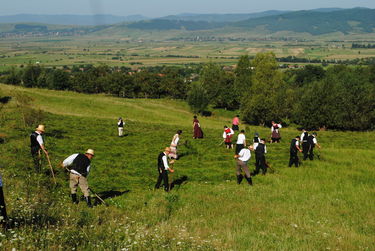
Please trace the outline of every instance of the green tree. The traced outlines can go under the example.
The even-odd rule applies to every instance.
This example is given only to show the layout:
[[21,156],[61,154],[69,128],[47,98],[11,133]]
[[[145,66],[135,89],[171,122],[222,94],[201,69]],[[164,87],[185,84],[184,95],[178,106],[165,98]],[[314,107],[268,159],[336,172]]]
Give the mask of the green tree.
[[208,96],[206,90],[202,84],[198,82],[195,82],[191,83],[190,89],[187,96],[187,102],[194,113],[200,113],[204,112],[207,107],[209,103]]
[[274,120],[279,120],[285,116],[286,114],[283,101],[285,93],[283,87],[284,84],[282,72],[278,71],[278,66],[275,55],[271,52],[267,53],[258,53],[252,62],[254,69],[252,76],[252,85],[246,94],[244,100],[241,105],[241,111],[243,115],[243,119],[247,122],[254,124],[264,124]]
[[38,78],[42,70],[40,66],[41,65],[32,65],[30,64],[26,66],[23,71],[22,78],[23,85],[26,87],[33,87],[37,86]]
[[251,63],[248,55],[245,55],[241,56],[237,64],[237,66],[235,70],[234,93],[239,103],[241,102],[244,94],[245,93],[250,89],[252,81],[251,77],[252,77]]

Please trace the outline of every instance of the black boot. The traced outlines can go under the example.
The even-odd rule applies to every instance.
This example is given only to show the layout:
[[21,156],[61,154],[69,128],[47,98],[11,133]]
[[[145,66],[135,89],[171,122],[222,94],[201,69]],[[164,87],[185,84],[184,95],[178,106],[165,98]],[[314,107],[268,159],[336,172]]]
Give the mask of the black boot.
[[88,207],[92,208],[91,199],[91,198],[89,195],[88,197],[84,197]]
[[78,204],[77,195],[75,194],[71,194],[72,202],[76,204]]
[[248,183],[248,184],[252,186],[253,185],[251,177],[245,177]]
[[242,174],[238,175],[237,176],[237,183],[240,184],[242,182],[243,176]]

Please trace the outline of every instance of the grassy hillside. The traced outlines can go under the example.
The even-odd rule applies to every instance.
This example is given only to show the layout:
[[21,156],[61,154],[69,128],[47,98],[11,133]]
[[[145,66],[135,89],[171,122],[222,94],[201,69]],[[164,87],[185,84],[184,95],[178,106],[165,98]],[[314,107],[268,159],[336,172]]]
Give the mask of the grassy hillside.
[[[233,152],[219,146],[223,125],[228,123],[234,114],[226,111],[214,111],[213,117],[199,118],[206,136],[203,140],[191,140],[191,114],[183,102],[171,100],[128,100],[109,97],[43,90],[17,88],[0,84],[0,94],[13,96],[12,102],[1,110],[0,133],[6,134],[5,141],[0,148],[0,163],[9,215],[14,221],[12,229],[0,231],[1,248],[58,250],[62,249],[95,250],[326,250],[373,250],[375,233],[374,197],[375,193],[375,179],[374,162],[375,136],[373,132],[319,132],[319,139],[322,146],[321,160],[304,162],[301,168],[287,168],[289,139],[301,133],[293,128],[282,128],[282,143],[268,146],[267,158],[275,169],[275,173],[254,177],[254,187],[249,187],[245,184],[238,186],[235,182]],[[111,190],[126,192],[120,196],[106,200],[109,206],[99,205],[89,210],[82,201],[78,206],[71,205],[66,172],[56,167],[58,186],[54,187],[45,162],[43,174],[34,173],[29,155],[28,136],[35,124],[23,126],[22,111],[27,114],[29,110],[17,107],[16,96],[20,97],[24,94],[34,98],[31,108],[43,110],[28,120],[32,121],[39,115],[47,130],[46,145],[50,152],[53,166],[72,153],[81,152],[90,147],[97,151],[89,178],[89,185],[102,195]],[[188,140],[189,145],[179,147],[183,156],[176,162],[174,180],[187,175],[188,180],[168,193],[152,190],[157,177],[156,160],[159,151],[169,144],[176,129],[183,129],[182,141]],[[125,117],[125,138],[116,137],[116,119],[120,116]],[[242,126],[250,139],[255,130],[265,137],[269,136],[269,128]]]

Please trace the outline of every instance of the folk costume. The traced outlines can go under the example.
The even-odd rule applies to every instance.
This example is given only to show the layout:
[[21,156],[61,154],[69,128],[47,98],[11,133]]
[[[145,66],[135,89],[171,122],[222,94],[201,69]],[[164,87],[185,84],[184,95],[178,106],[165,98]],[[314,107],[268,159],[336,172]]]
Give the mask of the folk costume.
[[118,133],[119,137],[122,137],[123,135],[124,125],[125,123],[121,117],[120,117],[117,124],[118,126]]
[[164,190],[168,192],[169,191],[168,172],[170,170],[170,166],[169,168],[167,157],[169,153],[169,149],[168,151],[161,152],[158,157],[158,171],[159,175],[157,181],[155,185],[155,189],[159,189],[162,181],[163,181]]
[[203,138],[203,130],[202,132],[201,127],[199,121],[196,117],[195,115],[193,122],[193,138],[195,139],[199,138]]
[[294,164],[296,168],[300,165],[299,164],[298,152],[300,148],[299,147],[299,142],[298,137],[294,139],[292,139],[290,146],[290,156],[289,165],[287,166],[291,167]]
[[36,171],[41,171],[41,150],[45,151],[46,154],[46,151],[44,147],[44,139],[42,135],[43,134],[45,130],[43,125],[39,125],[37,129],[36,127],[36,131],[32,132],[30,136],[30,143],[31,153],[34,164]]
[[[176,133],[173,137],[170,145],[170,150],[169,157],[175,159],[179,158],[178,157],[177,152],[178,141],[179,143],[180,137],[179,139],[180,133]],[[178,132],[180,132],[179,130]],[[182,131],[181,132],[182,134]]]
[[1,173],[0,175],[0,224],[4,226],[6,225],[7,219],[7,215],[5,201],[3,190],[3,183]]
[[[314,159],[314,149],[315,147],[318,143],[316,137],[316,133],[314,133],[310,135],[309,134],[308,139],[309,146],[308,155],[309,159],[312,160]],[[318,147],[320,147],[319,144]]]
[[282,126],[281,124],[273,123],[272,122],[271,131],[271,143],[279,143],[281,138],[281,136],[279,130],[279,129],[283,127]]
[[306,160],[308,158],[308,154],[310,147],[310,145],[308,139],[308,133],[305,129],[301,135],[302,150],[303,154],[303,160]]
[[266,161],[265,159],[265,155],[267,152],[266,146],[264,143],[264,141],[260,141],[257,146],[258,147],[254,148],[256,161],[255,164],[256,167],[252,174],[254,176],[260,173],[258,172],[261,170],[262,170],[262,174],[265,175],[267,171]]
[[238,134],[237,139],[235,153],[236,154],[238,155],[242,148],[243,149],[246,145],[246,137],[244,133],[244,131],[242,131]]
[[234,136],[234,132],[232,128],[224,127],[223,137],[226,147],[226,148],[230,149],[228,148],[233,148],[232,139],[233,134]]
[[260,142],[259,134],[257,133],[254,134],[253,143],[253,149],[255,150]]
[[251,184],[252,186],[252,181],[250,172],[248,166],[248,161],[249,161],[251,157],[251,153],[249,149],[247,148],[243,148],[239,153],[237,156],[236,163],[236,167],[237,183],[239,184],[241,183],[244,176],[242,174],[242,170],[245,174],[245,178],[250,186]]
[[63,161],[62,166],[68,169],[70,173],[70,183],[71,195],[73,203],[78,203],[77,197],[76,192],[77,194],[77,187],[79,186],[84,196],[86,202],[89,207],[92,207],[91,203],[91,199],[89,196],[89,188],[88,184],[87,177],[90,171],[91,161],[87,154],[94,156],[94,152],[92,149],[88,149],[85,154],[80,153],[76,153],[71,155]]
[[237,116],[233,118],[232,123],[232,127],[233,131],[238,131],[239,129],[239,117],[237,114]]

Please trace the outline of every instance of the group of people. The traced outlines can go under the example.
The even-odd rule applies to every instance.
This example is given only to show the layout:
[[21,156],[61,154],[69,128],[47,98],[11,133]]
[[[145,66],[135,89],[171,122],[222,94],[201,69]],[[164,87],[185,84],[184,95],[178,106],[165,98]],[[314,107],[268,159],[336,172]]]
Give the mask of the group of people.
[[318,143],[317,138],[317,134],[318,133],[314,132],[310,135],[307,130],[303,129],[301,136],[297,136],[293,139],[292,140],[290,146],[290,152],[289,167],[292,167],[293,164],[297,168],[300,164],[299,158],[298,156],[298,152],[302,152],[303,154],[303,160],[307,160],[308,157],[311,160],[315,159],[314,158],[314,150],[315,146],[319,148],[321,148],[321,147]]
[[[89,207],[92,207],[91,199],[89,195],[89,188],[87,180],[87,177],[90,171],[91,161],[95,154],[93,149],[88,149],[84,154],[80,153],[76,153],[71,155],[61,162],[61,167],[69,171],[69,185],[71,192],[72,203],[78,203],[77,192],[78,185],[84,195],[84,199]],[[48,154],[44,142],[43,135],[45,132],[45,125],[38,125],[34,132],[31,133],[30,137],[30,141],[31,153],[36,171],[40,173],[41,167],[42,153],[43,151],[46,156],[49,160]]]
[[[237,183],[240,185],[244,177],[251,186],[253,183],[251,177],[261,173],[266,174],[268,166],[265,155],[267,153],[266,140],[259,137],[259,133],[255,133],[251,144],[247,147],[245,131],[240,129],[235,146],[236,171]],[[77,188],[80,187],[88,206],[92,207],[87,179],[90,169],[91,161],[95,155],[93,149],[89,149],[84,153],[74,153],[61,162],[61,167],[69,171],[69,185],[71,193],[71,198],[73,203],[78,203],[77,192]],[[179,157],[177,149],[180,144],[180,137],[183,131],[178,129],[172,138],[169,148],[168,146],[158,155],[158,177],[155,186],[156,189],[160,188],[163,181],[164,190],[169,191],[171,186],[168,177],[168,173],[174,173],[173,165]],[[316,133],[309,134],[305,129],[301,136],[297,136],[291,141],[289,167],[293,165],[299,167],[298,151],[303,153],[303,159],[314,159],[314,146],[321,147],[317,142]],[[41,158],[43,152],[49,160],[47,148],[45,146],[43,136],[45,129],[45,125],[40,125],[30,134],[31,152],[35,168],[39,172],[41,168]],[[232,120],[232,127],[224,126],[223,139],[228,150],[235,147],[232,141],[235,131],[239,131],[239,114]],[[271,143],[279,143],[281,138],[280,132],[281,124],[272,121],[271,132]],[[197,116],[193,117],[193,139],[203,138],[203,132]],[[123,128],[125,123],[120,116],[117,124],[119,137],[123,137]],[[255,155],[255,168],[251,173],[248,166],[252,151]]]

